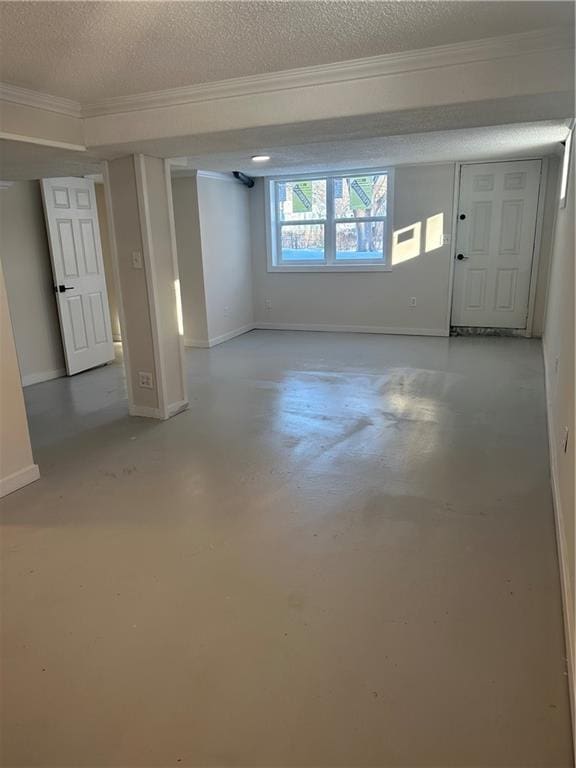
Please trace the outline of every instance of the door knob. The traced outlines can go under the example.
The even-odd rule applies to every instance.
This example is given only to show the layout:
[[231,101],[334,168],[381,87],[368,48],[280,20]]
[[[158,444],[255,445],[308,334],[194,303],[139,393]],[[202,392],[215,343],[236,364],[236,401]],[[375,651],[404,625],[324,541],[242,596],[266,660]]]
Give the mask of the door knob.
[[458,253],[456,258],[459,260],[463,260],[465,258],[464,254],[460,253]]
[[58,285],[58,290],[61,294],[62,293],[68,290],[72,290],[75,288],[72,286]]

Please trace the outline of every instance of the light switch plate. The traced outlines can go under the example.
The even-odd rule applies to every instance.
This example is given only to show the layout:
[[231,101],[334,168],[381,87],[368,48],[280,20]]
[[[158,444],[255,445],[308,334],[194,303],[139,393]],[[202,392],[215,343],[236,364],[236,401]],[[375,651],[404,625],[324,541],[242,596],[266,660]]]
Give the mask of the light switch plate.
[[134,251],[132,254],[132,265],[133,269],[143,269],[143,264],[142,253],[138,251]]

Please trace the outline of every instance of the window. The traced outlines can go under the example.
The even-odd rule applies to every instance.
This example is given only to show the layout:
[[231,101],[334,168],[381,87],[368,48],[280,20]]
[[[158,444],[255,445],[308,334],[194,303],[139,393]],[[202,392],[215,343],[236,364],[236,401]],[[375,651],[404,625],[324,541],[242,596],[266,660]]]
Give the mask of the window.
[[388,237],[391,230],[390,211],[392,175],[389,169],[336,175],[308,175],[287,179],[268,180],[269,269],[275,271],[366,271],[388,269]]

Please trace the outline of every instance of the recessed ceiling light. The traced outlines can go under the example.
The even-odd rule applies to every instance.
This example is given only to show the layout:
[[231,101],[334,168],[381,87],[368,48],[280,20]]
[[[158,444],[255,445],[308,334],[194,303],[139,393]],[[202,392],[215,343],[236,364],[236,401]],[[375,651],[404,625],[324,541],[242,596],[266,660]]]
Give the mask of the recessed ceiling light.
[[269,160],[270,160],[270,156],[266,155],[256,155],[251,158],[253,162],[265,162]]

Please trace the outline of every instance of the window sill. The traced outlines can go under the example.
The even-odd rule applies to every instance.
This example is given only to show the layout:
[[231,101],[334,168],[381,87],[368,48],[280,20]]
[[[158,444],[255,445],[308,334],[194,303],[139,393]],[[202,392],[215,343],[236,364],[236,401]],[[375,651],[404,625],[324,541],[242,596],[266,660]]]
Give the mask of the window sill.
[[372,272],[391,272],[392,268],[390,265],[350,264],[344,265],[315,266],[307,265],[268,265],[267,270],[270,273],[308,273],[312,272],[319,273],[349,273]]

